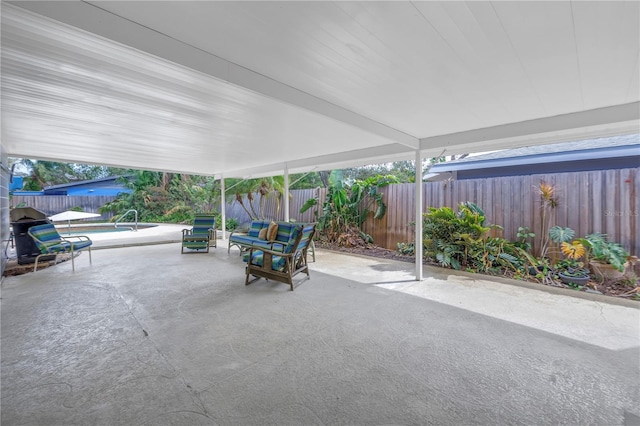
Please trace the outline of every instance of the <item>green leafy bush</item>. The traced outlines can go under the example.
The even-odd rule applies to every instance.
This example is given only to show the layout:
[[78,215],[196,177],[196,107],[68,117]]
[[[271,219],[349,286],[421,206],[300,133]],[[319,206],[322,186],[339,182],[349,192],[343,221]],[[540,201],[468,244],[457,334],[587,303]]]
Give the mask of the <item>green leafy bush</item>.
[[624,269],[624,264],[629,256],[629,253],[618,243],[608,241],[607,236],[599,233],[593,233],[580,240],[588,249],[588,257],[593,260],[601,261],[613,265],[617,270],[622,272]]
[[500,238],[487,237],[488,230],[499,226],[485,226],[485,213],[474,203],[467,202],[459,204],[457,213],[448,207],[436,208],[430,208],[430,212],[423,214],[423,241],[426,258],[437,261],[441,266],[451,268],[487,272],[496,272],[501,269],[520,270],[523,266],[517,247],[510,241]]
[[237,219],[233,218],[226,218],[225,222],[225,227],[227,231],[232,231],[236,229],[238,227],[239,223]]
[[303,213],[311,208],[315,209],[314,214],[317,218],[319,234],[327,238],[329,242],[338,242],[350,240],[352,235],[359,235],[364,242],[372,242],[371,236],[362,233],[362,225],[371,213],[374,219],[381,219],[385,215],[387,207],[383,200],[381,189],[398,180],[392,176],[374,176],[361,181],[357,180],[350,184],[346,183],[340,171],[333,171],[330,178],[330,185],[327,191],[326,197],[322,205],[322,213],[318,216],[318,209],[319,201],[317,197],[306,200],[299,212]]
[[400,254],[407,255],[414,255],[415,251],[415,247],[414,243],[410,243],[401,242],[397,243],[397,250]]

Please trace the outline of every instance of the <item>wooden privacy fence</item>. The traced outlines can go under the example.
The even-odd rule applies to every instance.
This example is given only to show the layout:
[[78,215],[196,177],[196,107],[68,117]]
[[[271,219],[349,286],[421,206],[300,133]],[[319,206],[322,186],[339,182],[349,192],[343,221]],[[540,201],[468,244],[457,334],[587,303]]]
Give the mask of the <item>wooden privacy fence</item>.
[[[540,198],[535,188],[543,181],[555,187],[559,205],[550,212],[550,226],[557,225],[574,229],[577,237],[596,232],[607,234],[611,240],[621,243],[629,252],[636,255],[640,254],[640,229],[639,225],[640,201],[637,196],[637,189],[640,185],[640,168],[627,169],[534,175],[423,183],[423,206],[425,211],[430,207],[450,207],[456,210],[459,202],[470,201],[480,206],[486,213],[486,223],[500,225],[504,230],[493,234],[515,241],[518,227],[529,227],[536,235],[534,242],[534,252],[539,249],[540,237],[543,233],[541,219]],[[414,241],[414,231],[410,224],[414,219],[414,184],[396,184],[383,188],[385,204],[389,207],[385,216],[382,220],[367,219],[362,230],[371,235],[378,246],[396,250],[398,242]],[[290,201],[290,217],[298,221],[315,221],[313,214],[310,209],[303,215],[299,214],[300,207],[309,198],[320,195],[319,211],[327,190],[322,189],[292,190]],[[275,196],[265,199],[265,218],[283,220],[282,208],[277,212]],[[241,216],[235,216],[240,206],[227,204],[227,217],[237,217],[241,223],[251,221],[243,211]],[[257,206],[258,200],[253,203]]]
[[[101,213],[97,210],[105,204],[117,198],[113,196],[63,196],[57,195],[29,196],[13,195],[11,201],[11,206],[17,206],[23,202],[26,206],[32,207],[44,213],[49,216],[69,210],[75,207],[80,207],[84,212],[93,213]],[[102,214],[100,219],[107,220],[113,216],[112,212]]]
[[[534,242],[534,253],[540,248],[540,238],[546,230],[542,230],[541,200],[535,188],[543,181],[555,187],[558,204],[549,214],[549,225],[569,227],[576,231],[576,237],[596,232],[607,234],[611,240],[621,243],[631,254],[639,254],[638,240],[640,236],[638,225],[640,203],[636,193],[640,182],[640,168],[507,177],[423,183],[423,204],[425,211],[430,207],[450,207],[456,209],[460,202],[471,201],[480,206],[486,213],[486,223],[501,225],[504,229],[496,235],[515,241],[518,227],[527,225],[536,235]],[[379,221],[368,220],[364,227],[364,231],[371,234],[376,242],[383,247],[394,249],[398,241],[413,241],[413,229],[406,226],[414,220],[414,187],[411,183],[392,186],[385,190],[385,200],[389,207],[386,217]]]
[[[327,189],[321,188],[315,189],[292,190],[289,200],[290,218],[299,222],[313,222],[317,220],[314,216],[312,208],[303,214],[298,213],[302,206],[307,199],[320,196],[320,202],[317,208],[321,211],[321,205],[325,198]],[[283,202],[271,194],[264,198],[264,202],[263,215],[265,219],[280,221],[284,219]],[[237,201],[227,202],[225,211],[228,218],[233,218],[237,219],[240,225],[247,225],[251,222],[251,218]],[[260,197],[256,195],[253,203],[256,213],[260,214],[259,209]],[[251,211],[247,197],[243,196],[243,201],[247,208]]]

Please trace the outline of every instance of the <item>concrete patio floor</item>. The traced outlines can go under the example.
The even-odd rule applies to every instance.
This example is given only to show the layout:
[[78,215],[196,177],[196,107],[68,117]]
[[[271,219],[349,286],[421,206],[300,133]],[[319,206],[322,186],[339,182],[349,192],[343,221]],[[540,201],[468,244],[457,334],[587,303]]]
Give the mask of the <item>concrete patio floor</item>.
[[291,292],[285,284],[262,280],[244,287],[244,265],[235,250],[229,256],[223,243],[208,254],[180,254],[179,243],[95,250],[91,267],[85,252],[78,257],[74,274],[68,261],[37,272],[2,280],[1,328],[1,424],[58,425],[424,425],[517,424],[640,425],[640,311],[635,304],[595,297],[578,298],[565,291],[545,291],[469,274],[425,268],[425,281],[413,281],[413,264],[318,251],[311,278]]

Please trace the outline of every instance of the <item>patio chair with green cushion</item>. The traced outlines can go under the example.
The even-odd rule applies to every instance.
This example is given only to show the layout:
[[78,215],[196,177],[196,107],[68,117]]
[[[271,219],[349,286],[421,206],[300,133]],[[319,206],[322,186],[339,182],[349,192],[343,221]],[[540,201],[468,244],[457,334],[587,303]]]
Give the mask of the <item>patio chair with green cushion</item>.
[[36,257],[34,268],[34,273],[37,269],[39,260],[41,256],[55,255],[55,263],[57,263],[58,255],[62,253],[71,253],[72,269],[75,272],[74,257],[74,253],[88,247],[90,264],[92,263],[91,256],[91,248],[92,242],[90,238],[86,236],[73,236],[61,237],[53,225],[49,223],[30,227],[27,231],[34,241],[41,254]]
[[194,220],[192,229],[182,229],[182,244],[181,253],[185,253],[184,249],[196,250],[197,253],[200,250],[205,250],[204,253],[209,253],[209,246],[217,247],[217,239],[216,220],[214,215],[206,214],[196,214]]
[[252,275],[258,278],[272,279],[290,285],[291,290],[294,290],[293,276],[303,272],[308,276],[296,284],[298,284],[310,278],[307,257],[307,251],[313,239],[316,223],[310,223],[308,224],[294,224],[289,242],[281,251],[274,247],[270,249],[258,247],[251,247],[245,257],[247,263],[245,285],[247,285],[254,281],[250,281],[250,276]]

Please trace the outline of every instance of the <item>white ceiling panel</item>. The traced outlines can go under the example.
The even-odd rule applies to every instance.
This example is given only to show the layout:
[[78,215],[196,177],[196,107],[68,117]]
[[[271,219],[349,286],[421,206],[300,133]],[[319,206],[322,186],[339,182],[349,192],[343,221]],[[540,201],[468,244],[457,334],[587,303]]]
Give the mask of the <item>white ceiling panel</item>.
[[6,17],[3,21],[2,83],[3,119],[3,138],[11,155],[34,155],[41,158],[62,159],[70,155],[77,161],[134,165],[152,169],[162,168],[161,163],[171,159],[175,164],[166,167],[170,170],[204,174],[224,173],[229,170],[281,163],[321,155],[328,151],[368,148],[393,142],[329,118],[220,81],[161,59],[110,43],[89,34],[78,37],[77,30],[49,23]]
[[640,79],[638,69],[639,55],[632,52],[638,52],[640,41],[639,25],[640,17],[640,2],[595,2],[591,4],[579,2],[571,3],[574,15],[576,36],[579,41],[577,48],[579,53],[580,77],[582,84],[585,109],[593,108],[603,103],[614,104],[623,97],[634,100],[638,99],[638,83]]
[[638,130],[638,77],[640,2],[618,2],[403,2],[259,2],[177,1],[21,2],[2,3],[2,140],[9,154],[195,173],[237,175],[277,173],[286,165],[295,171],[358,162],[413,157],[415,148],[434,155],[445,146],[450,152],[472,149],[496,149],[526,142],[541,143],[587,134],[608,134]]

